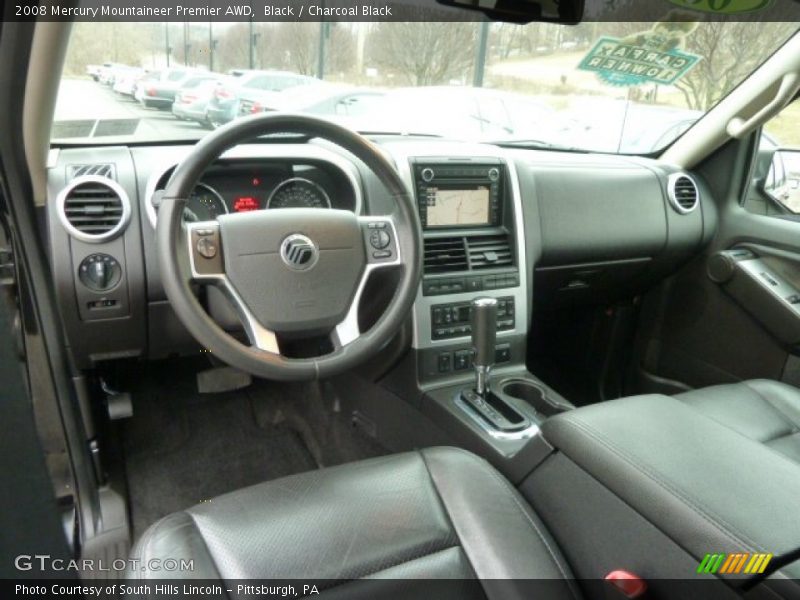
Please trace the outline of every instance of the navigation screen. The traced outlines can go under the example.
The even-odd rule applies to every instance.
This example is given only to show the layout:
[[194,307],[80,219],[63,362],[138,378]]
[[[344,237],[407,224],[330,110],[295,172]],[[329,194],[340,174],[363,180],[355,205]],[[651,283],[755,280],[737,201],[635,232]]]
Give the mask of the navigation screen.
[[490,225],[490,191],[488,186],[477,186],[472,188],[430,188],[427,197],[427,227],[440,227]]

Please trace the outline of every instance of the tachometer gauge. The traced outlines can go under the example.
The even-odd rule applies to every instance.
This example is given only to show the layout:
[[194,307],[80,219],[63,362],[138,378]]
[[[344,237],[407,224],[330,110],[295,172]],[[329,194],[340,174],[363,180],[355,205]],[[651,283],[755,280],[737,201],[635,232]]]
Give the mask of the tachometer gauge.
[[315,183],[307,179],[298,177],[285,180],[278,185],[267,200],[266,208],[270,209],[277,208],[331,208],[331,202],[325,190]]
[[227,206],[219,193],[209,186],[204,184],[197,184],[192,193],[184,209],[183,218],[184,222],[192,222],[216,220],[219,215],[228,213]]

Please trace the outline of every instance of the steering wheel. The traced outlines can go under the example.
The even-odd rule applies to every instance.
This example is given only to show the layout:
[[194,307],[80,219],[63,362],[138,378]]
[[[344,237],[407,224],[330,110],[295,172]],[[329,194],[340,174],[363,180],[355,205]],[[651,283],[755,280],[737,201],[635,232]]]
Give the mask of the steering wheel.
[[[224,362],[256,376],[281,381],[299,381],[332,376],[352,368],[379,351],[399,330],[413,306],[421,275],[422,237],[415,201],[401,178],[377,147],[357,133],[328,121],[306,115],[264,114],[235,121],[205,136],[176,168],[166,188],[158,212],[157,231],[158,257],[163,287],[176,314],[196,340]],[[379,216],[360,216],[346,210],[291,208],[224,214],[214,221],[183,223],[182,215],[188,198],[205,169],[227,149],[262,135],[292,133],[328,140],[355,155],[379,178],[395,202],[392,213]],[[381,316],[368,331],[359,331],[358,309],[368,277],[378,269],[400,269],[398,289]],[[222,290],[237,311],[250,343],[245,345],[221,328],[206,312],[191,289],[193,284],[215,285]],[[300,337],[327,335],[334,349],[329,354],[312,358],[289,358],[280,353],[278,334]]]

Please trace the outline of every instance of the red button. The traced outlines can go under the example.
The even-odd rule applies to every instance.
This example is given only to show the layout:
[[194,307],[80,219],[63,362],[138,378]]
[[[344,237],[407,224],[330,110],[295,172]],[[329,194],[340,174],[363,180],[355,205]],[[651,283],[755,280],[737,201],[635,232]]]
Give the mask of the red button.
[[647,583],[639,576],[624,570],[616,570],[606,575],[605,580],[607,581],[618,590],[626,597],[630,599],[641,598],[647,589]]

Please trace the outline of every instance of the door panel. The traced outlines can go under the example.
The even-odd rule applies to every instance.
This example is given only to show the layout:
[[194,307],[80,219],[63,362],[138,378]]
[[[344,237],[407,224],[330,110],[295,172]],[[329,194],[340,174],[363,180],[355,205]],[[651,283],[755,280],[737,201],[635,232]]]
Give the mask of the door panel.
[[696,171],[710,184],[718,214],[718,231],[709,246],[678,273],[645,298],[643,314],[648,316],[649,322],[643,319],[639,346],[640,390],[657,389],[675,391],[686,385],[693,388],[754,378],[793,380],[795,352],[800,353],[800,303],[792,304],[794,294],[800,296],[800,223],[794,219],[751,212],[739,205],[750,187],[757,151],[754,139],[731,143]]
[[716,282],[762,325],[777,341],[790,348],[800,344],[800,255],[790,252],[756,244],[744,244],[734,249],[717,253],[709,258],[708,268],[709,276]]
[[787,357],[787,351],[736,300],[708,277],[706,270],[706,256],[699,257],[644,302],[658,306],[652,333],[645,345],[642,367],[646,372],[694,388],[755,378],[780,379]]

